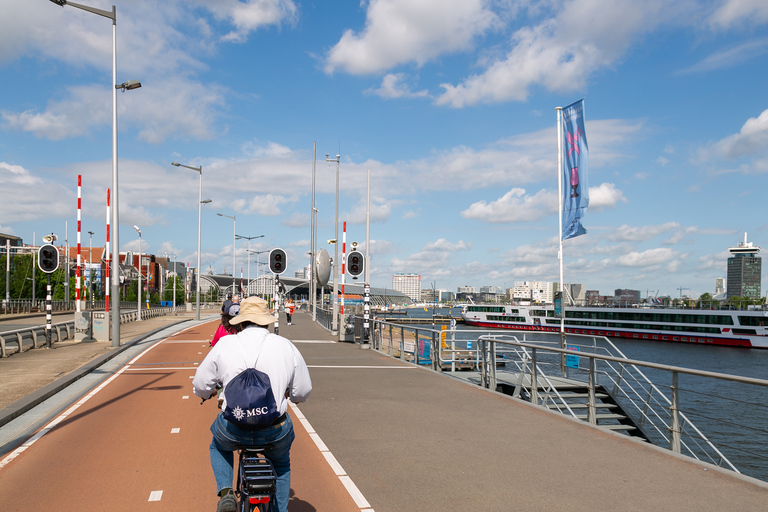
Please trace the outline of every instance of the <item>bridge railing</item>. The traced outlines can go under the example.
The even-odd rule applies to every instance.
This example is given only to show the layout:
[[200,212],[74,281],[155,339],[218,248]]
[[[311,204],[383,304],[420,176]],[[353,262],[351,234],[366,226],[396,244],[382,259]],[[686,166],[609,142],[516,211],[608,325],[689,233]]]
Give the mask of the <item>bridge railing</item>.
[[[561,349],[559,335],[556,342],[539,333],[525,332],[465,330],[445,331],[418,326],[397,324],[373,319],[372,348],[395,357],[439,371],[471,370],[463,379],[493,390],[506,386],[525,388],[525,393],[515,392],[513,396],[529,399],[534,404],[578,417],[563,399],[557,387],[580,379],[588,390],[586,421],[595,425],[599,416],[594,398],[597,385],[610,392],[653,444],[701,460],[738,472],[742,471],[766,480],[768,459],[768,407],[764,401],[768,380],[704,371],[629,359],[607,338],[581,335],[566,335],[567,345],[579,351]],[[567,356],[575,358],[576,366],[564,367]],[[739,460],[739,470],[724,453],[730,453],[730,458]],[[707,432],[707,436],[692,422],[691,417]]]
[[[26,351],[30,349],[42,347],[46,344],[46,324],[32,327],[8,331],[0,332],[0,357],[7,357],[12,354]],[[75,337],[74,320],[51,324],[51,343],[72,339]],[[149,319],[174,313],[172,307],[161,307],[141,311],[142,319]],[[121,324],[137,320],[138,313],[136,309],[129,311],[121,312],[120,319]]]

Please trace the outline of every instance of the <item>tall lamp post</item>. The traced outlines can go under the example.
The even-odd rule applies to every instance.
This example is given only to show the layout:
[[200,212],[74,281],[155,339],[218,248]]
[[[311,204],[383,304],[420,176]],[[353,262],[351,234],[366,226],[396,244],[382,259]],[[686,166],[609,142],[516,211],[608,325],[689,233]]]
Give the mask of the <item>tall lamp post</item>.
[[[250,246],[251,240],[254,239],[262,238],[266,235],[255,236],[251,237],[239,235],[235,235],[237,239],[248,239],[248,253],[251,254]],[[250,256],[246,259],[248,260],[247,267],[247,280],[246,291],[248,291],[250,287]]]
[[114,87],[112,91],[112,190],[112,235],[113,251],[111,275],[112,276],[111,295],[116,298],[112,310],[112,347],[120,347],[120,304],[119,295],[120,291],[119,270],[120,266],[119,257],[119,241],[118,236],[119,228],[118,189],[117,149],[117,117],[116,94],[118,88],[124,91],[138,88],[142,85],[137,79],[117,85],[116,70],[116,8],[113,4],[111,12],[63,0],[49,0],[62,7],[68,5],[112,20],[112,83]]
[[141,282],[142,284],[141,276],[141,254],[142,256],[141,247],[141,243],[142,239],[141,234],[141,230],[138,226],[134,225],[134,229],[135,229],[139,236],[139,243],[138,270],[138,278],[137,297],[138,295],[137,304],[137,321],[141,321]]
[[269,250],[265,250],[263,251],[249,251],[250,254],[256,254],[257,258],[256,263],[257,263],[256,272],[257,290],[258,288],[259,270],[260,258],[260,254],[270,252]]
[[211,199],[202,200],[202,166],[196,167],[186,165],[174,162],[170,164],[177,167],[183,167],[195,171],[199,173],[199,188],[198,221],[198,234],[197,257],[197,268],[196,291],[196,320],[200,320],[200,277],[201,255],[201,212],[202,204],[210,203]]
[[225,217],[233,219],[233,258],[232,275],[233,279],[232,292],[233,296],[235,293],[236,283],[235,279],[236,257],[236,215],[231,216],[220,213],[216,213],[219,216]]
[[338,310],[338,279],[340,262],[338,260],[338,232],[338,228],[339,184],[339,169],[340,155],[337,154],[335,159],[330,159],[326,153],[326,162],[337,162],[336,175],[336,193],[335,216],[334,255],[333,265],[334,271],[334,290],[332,314],[332,334],[338,334]]

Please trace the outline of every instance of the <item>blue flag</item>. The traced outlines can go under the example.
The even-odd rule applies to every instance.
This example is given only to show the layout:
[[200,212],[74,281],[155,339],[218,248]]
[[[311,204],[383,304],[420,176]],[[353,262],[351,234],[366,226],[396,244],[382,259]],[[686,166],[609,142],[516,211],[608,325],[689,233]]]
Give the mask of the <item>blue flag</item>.
[[586,230],[581,223],[589,203],[588,184],[588,149],[584,117],[584,100],[582,99],[562,109],[561,117],[563,142],[563,168],[559,171],[563,173],[563,184],[562,239],[563,240],[586,234]]

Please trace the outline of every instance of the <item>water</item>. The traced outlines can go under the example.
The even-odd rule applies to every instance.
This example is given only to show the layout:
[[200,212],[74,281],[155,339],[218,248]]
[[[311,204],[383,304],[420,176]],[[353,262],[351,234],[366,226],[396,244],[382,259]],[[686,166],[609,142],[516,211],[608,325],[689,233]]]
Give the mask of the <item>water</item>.
[[[768,406],[766,402],[767,388],[736,383],[722,380],[680,375],[679,380],[681,410],[742,473],[768,482]],[[612,338],[613,342],[628,358],[667,365],[768,380],[768,350],[758,349],[745,349],[645,341]],[[671,375],[667,372],[643,368],[643,372],[665,392],[671,387]],[[488,330],[461,325],[457,328],[477,334],[457,333],[457,339],[475,338]],[[432,318],[432,308],[428,307],[426,312],[423,308],[408,309],[408,316],[414,318]],[[460,317],[460,308],[435,308],[435,315]]]

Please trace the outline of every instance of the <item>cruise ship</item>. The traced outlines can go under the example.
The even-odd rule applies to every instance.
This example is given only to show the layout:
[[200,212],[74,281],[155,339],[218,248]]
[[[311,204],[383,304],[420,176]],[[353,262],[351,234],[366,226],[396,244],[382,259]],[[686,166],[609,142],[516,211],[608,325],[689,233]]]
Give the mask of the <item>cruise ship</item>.
[[[643,340],[754,348],[768,348],[768,311],[714,310],[701,310],[661,308],[603,307],[565,307],[565,332],[571,333]],[[491,328],[554,332],[560,332],[560,318],[555,315],[554,306],[534,305],[528,306],[516,305],[466,305],[461,315],[467,325]]]

